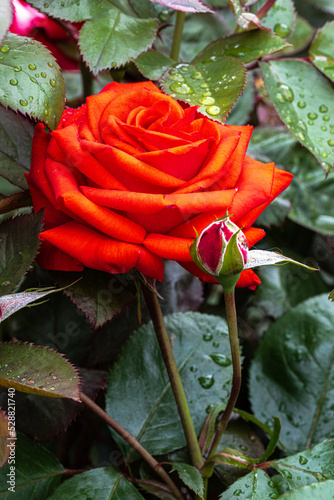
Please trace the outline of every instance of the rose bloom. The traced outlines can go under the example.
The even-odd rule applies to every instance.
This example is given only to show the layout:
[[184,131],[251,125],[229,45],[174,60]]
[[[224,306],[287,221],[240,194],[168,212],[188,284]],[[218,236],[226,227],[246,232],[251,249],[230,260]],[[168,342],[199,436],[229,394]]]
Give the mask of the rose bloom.
[[[21,0],[12,0],[14,11],[13,23],[10,28],[10,32],[23,36],[29,36],[40,42],[50,50],[56,59],[61,68],[67,70],[78,69],[78,61],[72,57],[64,50],[65,46],[64,43],[67,43],[67,50],[71,45],[74,47],[73,41],[66,30],[58,23]],[[83,23],[67,23],[68,29],[75,33],[77,32],[75,26],[79,27]]]
[[[53,270],[80,271],[84,266],[113,273],[123,273],[135,268],[145,275],[161,281],[163,277],[163,259],[175,260],[192,273],[205,281],[215,282],[215,278],[203,272],[192,262],[189,249],[195,238],[207,225],[229,213],[233,222],[242,228],[249,245],[253,245],[264,236],[264,231],[250,226],[275,197],[289,185],[292,177],[290,173],[275,168],[273,163],[264,164],[247,156],[246,151],[253,129],[249,126],[226,126],[198,114],[197,106],[183,108],[181,104],[164,94],[152,83],[119,84],[114,82],[106,86],[99,94],[91,96],[81,108],[65,110],[57,129],[49,134],[42,123],[37,125],[33,141],[32,166],[28,179],[35,211],[45,207],[44,230],[40,235],[42,245],[38,259],[41,267]],[[242,272],[237,286],[255,287],[260,281],[253,271],[247,270]]]

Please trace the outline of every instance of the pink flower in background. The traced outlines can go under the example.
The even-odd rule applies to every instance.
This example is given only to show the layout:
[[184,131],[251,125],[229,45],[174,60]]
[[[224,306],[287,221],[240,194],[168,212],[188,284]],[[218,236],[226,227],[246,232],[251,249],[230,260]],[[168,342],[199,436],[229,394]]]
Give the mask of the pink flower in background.
[[62,69],[69,70],[78,69],[77,53],[75,51],[75,45],[69,31],[76,37],[82,23],[66,23],[68,31],[56,21],[45,15],[21,0],[12,0],[14,11],[14,15],[13,22],[10,28],[10,32],[23,36],[29,36],[40,42],[49,49],[57,60]]

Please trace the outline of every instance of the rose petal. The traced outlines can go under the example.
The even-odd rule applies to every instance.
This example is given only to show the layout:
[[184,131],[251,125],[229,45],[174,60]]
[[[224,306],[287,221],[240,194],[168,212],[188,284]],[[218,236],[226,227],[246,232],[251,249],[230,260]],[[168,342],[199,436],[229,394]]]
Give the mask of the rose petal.
[[[235,287],[247,287],[253,290],[262,282],[257,275],[251,270],[242,271],[239,279]],[[188,263],[180,262],[180,265],[189,272],[194,275],[200,278],[200,280],[204,282],[213,283],[217,284],[218,283],[213,276],[210,275],[199,269],[194,262]]]
[[127,272],[135,267],[141,272],[146,275],[161,281],[163,277],[163,262],[161,258],[150,253],[146,248],[142,246],[115,240],[98,232],[94,229],[73,221],[44,232],[40,234],[40,239],[53,245],[73,259],[87,267],[113,273],[123,273]]
[[90,201],[80,192],[75,178],[72,172],[65,166],[49,159],[45,164],[46,172],[51,184],[56,197],[58,208],[73,217],[81,219],[102,232],[114,238],[128,242],[141,243],[146,235],[144,228],[122,216]]
[[178,261],[183,261],[187,262],[191,260],[189,249],[194,240],[190,239],[173,237],[160,234],[151,233],[147,235],[143,243],[148,250],[157,255],[165,259],[173,260]]

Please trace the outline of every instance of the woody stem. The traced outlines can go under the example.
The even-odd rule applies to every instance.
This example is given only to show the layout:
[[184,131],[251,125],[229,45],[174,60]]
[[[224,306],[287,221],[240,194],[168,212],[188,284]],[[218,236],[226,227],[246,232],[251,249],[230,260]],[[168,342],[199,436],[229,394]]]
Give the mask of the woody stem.
[[161,478],[170,489],[174,495],[179,500],[185,500],[182,494],[170,477],[160,464],[155,460],[153,456],[148,453],[146,449],[142,447],[138,441],[113,419],[101,408],[87,396],[83,393],[79,394],[82,402],[101,418],[139,453],[142,457]]
[[227,426],[230,417],[240,392],[241,384],[241,365],[239,347],[237,321],[234,288],[232,291],[224,292],[226,312],[228,327],[233,370],[231,393],[226,407],[218,424],[214,438],[208,455],[207,462],[209,461],[216,452],[218,446],[221,438]]
[[196,433],[193,424],[185,394],[178,369],[174,357],[172,347],[166,328],[157,295],[150,289],[143,284],[142,289],[152,320],[163,358],[167,371],[177,406],[191,458],[192,464],[199,469],[204,465]]
[[172,44],[170,55],[170,58],[175,61],[178,61],[180,48],[182,39],[182,36],[185,19],[185,12],[179,11],[177,11]]

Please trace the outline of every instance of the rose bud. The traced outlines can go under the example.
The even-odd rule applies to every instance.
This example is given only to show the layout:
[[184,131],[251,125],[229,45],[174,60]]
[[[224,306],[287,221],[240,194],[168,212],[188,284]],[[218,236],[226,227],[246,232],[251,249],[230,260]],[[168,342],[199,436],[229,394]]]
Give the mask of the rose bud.
[[[203,230],[201,234],[197,237],[190,249],[191,256],[194,262],[204,271],[215,277],[222,285],[224,281],[225,289],[228,283],[234,283],[233,288],[239,277],[242,270],[247,262],[248,248],[248,243],[240,228],[230,220],[228,216],[212,223]],[[230,277],[235,277],[231,280],[225,280]]]

